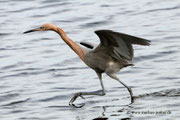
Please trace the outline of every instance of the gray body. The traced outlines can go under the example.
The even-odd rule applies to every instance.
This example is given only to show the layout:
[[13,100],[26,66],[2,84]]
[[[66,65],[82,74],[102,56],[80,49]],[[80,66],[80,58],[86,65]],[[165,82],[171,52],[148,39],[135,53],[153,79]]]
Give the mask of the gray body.
[[[85,61],[88,66],[93,69],[98,73],[102,73],[106,72],[107,73],[111,72],[114,73],[119,72],[121,68],[124,68],[122,67],[126,65],[124,64],[126,63],[122,62],[121,63],[116,60],[113,58],[108,54],[107,55],[108,51],[109,50],[100,51],[96,52],[92,50],[93,51],[91,51],[86,54],[85,55]],[[90,58],[92,59],[89,59]]]

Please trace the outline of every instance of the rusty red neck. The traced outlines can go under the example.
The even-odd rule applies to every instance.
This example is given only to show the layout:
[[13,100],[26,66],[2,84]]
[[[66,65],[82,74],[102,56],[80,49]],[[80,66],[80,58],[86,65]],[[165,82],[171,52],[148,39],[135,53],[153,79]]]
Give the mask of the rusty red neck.
[[52,30],[56,32],[60,35],[60,36],[68,45],[81,59],[84,63],[85,62],[84,59],[84,52],[82,48],[68,37],[66,34],[61,28],[57,27]]

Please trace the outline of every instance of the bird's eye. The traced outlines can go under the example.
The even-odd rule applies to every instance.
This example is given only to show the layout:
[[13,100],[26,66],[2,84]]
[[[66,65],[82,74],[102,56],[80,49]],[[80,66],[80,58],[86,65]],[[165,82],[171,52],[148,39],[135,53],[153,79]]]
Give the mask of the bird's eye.
[[46,30],[46,27],[43,26],[39,28],[42,30]]
[[40,29],[44,29],[44,27],[40,27]]

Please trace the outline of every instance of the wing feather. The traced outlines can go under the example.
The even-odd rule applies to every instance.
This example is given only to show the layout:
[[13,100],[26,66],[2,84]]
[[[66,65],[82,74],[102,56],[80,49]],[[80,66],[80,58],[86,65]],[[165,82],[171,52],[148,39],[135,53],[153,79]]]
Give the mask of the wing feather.
[[95,32],[100,39],[100,43],[96,49],[94,50],[95,52],[100,51],[102,51],[102,49],[106,49],[107,52],[107,48],[111,56],[118,60],[122,60],[122,58],[126,58],[124,59],[131,61],[133,57],[133,53],[134,55],[132,44],[145,45],[150,45],[150,41],[142,38],[140,38],[133,36],[122,33],[115,32],[110,30],[97,30],[99,31],[95,31]]

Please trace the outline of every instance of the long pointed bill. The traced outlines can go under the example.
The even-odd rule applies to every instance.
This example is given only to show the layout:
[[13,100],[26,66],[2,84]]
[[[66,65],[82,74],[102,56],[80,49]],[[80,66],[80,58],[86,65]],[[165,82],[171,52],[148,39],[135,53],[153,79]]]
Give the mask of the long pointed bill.
[[24,34],[37,31],[43,31],[39,28],[34,29],[30,30],[24,32],[23,34]]

